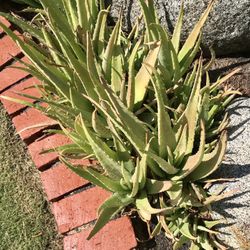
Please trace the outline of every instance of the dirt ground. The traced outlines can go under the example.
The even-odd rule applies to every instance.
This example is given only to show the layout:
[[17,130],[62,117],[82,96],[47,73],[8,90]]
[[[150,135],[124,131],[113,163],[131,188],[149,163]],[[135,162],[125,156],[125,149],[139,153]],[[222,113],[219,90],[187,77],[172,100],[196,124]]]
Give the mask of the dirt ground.
[[246,57],[241,56],[237,57],[233,57],[217,58],[214,63],[211,69],[211,79],[216,80],[219,76],[224,75],[238,68],[241,68],[241,71],[235,75],[230,78],[225,84],[229,87],[233,89],[240,90],[244,96],[250,96],[250,56],[246,54]]

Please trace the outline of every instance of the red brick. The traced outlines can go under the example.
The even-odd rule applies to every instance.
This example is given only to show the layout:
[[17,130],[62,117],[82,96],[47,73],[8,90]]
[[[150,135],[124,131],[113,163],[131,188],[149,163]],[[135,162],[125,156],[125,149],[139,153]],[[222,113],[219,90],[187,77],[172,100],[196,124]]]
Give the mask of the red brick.
[[81,231],[82,232],[71,235],[64,238],[64,250],[115,250],[119,249],[120,250],[127,250],[135,248],[137,244],[133,229],[130,221],[128,217],[123,217],[116,220],[110,222],[98,233],[90,240],[86,240],[91,229]]
[[[44,188],[46,193],[49,200],[52,200],[72,191],[87,184],[89,182],[88,181],[79,176],[72,171],[61,163],[60,163],[48,170],[41,173],[41,177]],[[89,161],[85,160],[85,165],[89,165]]]
[[97,217],[97,210],[100,205],[112,194],[98,187],[94,187],[73,195],[65,198],[57,202],[52,203],[52,211],[55,217],[59,232],[64,233],[73,229],[96,219]]
[[[4,18],[5,17],[0,16],[0,22],[2,23],[9,28],[10,28],[11,25],[9,21]],[[3,31],[3,30],[0,26],[0,35]]]
[[40,154],[43,150],[56,148],[56,147],[71,143],[67,137],[62,135],[56,134],[54,134],[40,139],[35,141],[29,145],[28,144],[28,149],[32,159],[38,169],[42,169],[45,165],[52,163],[56,160],[58,159],[58,154],[55,152],[48,153],[44,154]]
[[15,116],[12,120],[15,126],[17,131],[22,139],[25,140],[26,140],[31,136],[40,131],[40,130],[45,127],[34,128],[26,130],[23,129],[36,125],[43,124],[53,124],[54,122],[52,119],[42,114],[40,111],[33,108],[30,108],[26,110],[19,115]]
[[[8,67],[6,68],[0,72],[0,92],[4,90],[6,88],[10,86],[16,82],[24,78],[29,75],[28,73],[22,70],[14,68]],[[22,65],[21,63],[17,62],[10,66],[17,67],[21,67]],[[28,60],[26,57],[23,59],[22,60],[27,62]]]
[[18,56],[16,55],[20,54],[20,50],[18,46],[16,44],[10,37],[6,35],[1,39],[0,40],[0,52],[1,50],[0,57],[0,65],[2,65],[9,61],[14,56]]
[[[18,95],[18,93],[21,93],[30,95],[36,97],[41,97],[41,95],[39,91],[35,88],[28,88],[30,87],[36,85],[34,84],[39,84],[39,82],[36,78],[32,77],[22,82],[3,92],[2,95],[10,97],[19,99],[30,102],[34,102],[35,100]],[[25,105],[15,102],[3,99],[0,98],[0,99],[8,113],[11,115],[14,113],[15,113],[26,107]]]

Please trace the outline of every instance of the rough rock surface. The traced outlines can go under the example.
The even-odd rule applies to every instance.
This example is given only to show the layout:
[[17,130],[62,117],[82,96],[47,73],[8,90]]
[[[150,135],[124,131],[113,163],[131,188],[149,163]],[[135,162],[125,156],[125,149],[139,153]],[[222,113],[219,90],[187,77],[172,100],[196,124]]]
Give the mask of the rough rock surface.
[[[210,15],[210,17],[204,29],[203,44],[207,47],[212,45],[218,55],[228,55],[233,53],[246,52],[250,52],[250,0],[220,0],[215,3],[215,6]],[[118,17],[120,9],[122,8],[124,15],[124,26],[128,31],[131,27],[131,23],[139,16],[140,8],[137,0],[105,0],[109,3],[112,3],[112,17]],[[179,13],[180,4],[181,0],[155,0],[157,11],[161,22],[166,25],[170,32],[172,31]],[[184,29],[183,37],[185,37],[195,24],[206,7],[210,0],[185,0],[184,3],[185,10]]]

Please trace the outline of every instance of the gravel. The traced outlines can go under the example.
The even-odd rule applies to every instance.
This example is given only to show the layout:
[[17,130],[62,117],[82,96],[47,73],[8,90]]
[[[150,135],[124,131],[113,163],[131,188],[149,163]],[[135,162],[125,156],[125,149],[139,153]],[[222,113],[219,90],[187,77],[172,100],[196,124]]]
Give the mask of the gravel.
[[220,238],[233,249],[250,249],[250,169],[250,98],[238,98],[228,109],[230,116],[229,138],[228,142],[226,158],[224,163],[215,175],[216,177],[227,178],[236,178],[236,181],[228,183],[214,185],[210,191],[215,191],[225,187],[225,192],[235,190],[236,194],[231,197],[217,203],[213,207],[214,212],[216,210],[215,217],[225,218],[226,220],[225,226],[218,229],[223,233]]

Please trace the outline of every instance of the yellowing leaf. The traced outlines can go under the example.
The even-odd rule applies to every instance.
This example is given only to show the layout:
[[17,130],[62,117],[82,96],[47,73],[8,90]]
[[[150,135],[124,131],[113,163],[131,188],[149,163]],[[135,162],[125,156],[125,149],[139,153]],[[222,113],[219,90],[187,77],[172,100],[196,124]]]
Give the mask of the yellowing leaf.
[[140,106],[141,102],[144,100],[145,94],[146,96],[148,86],[153,72],[152,73],[152,69],[150,69],[148,70],[145,65],[149,65],[153,68],[155,67],[157,60],[158,55],[160,48],[160,43],[155,43],[155,47],[154,48],[150,50],[141,67],[135,78],[135,90],[134,88],[135,97],[134,102],[136,107]]

